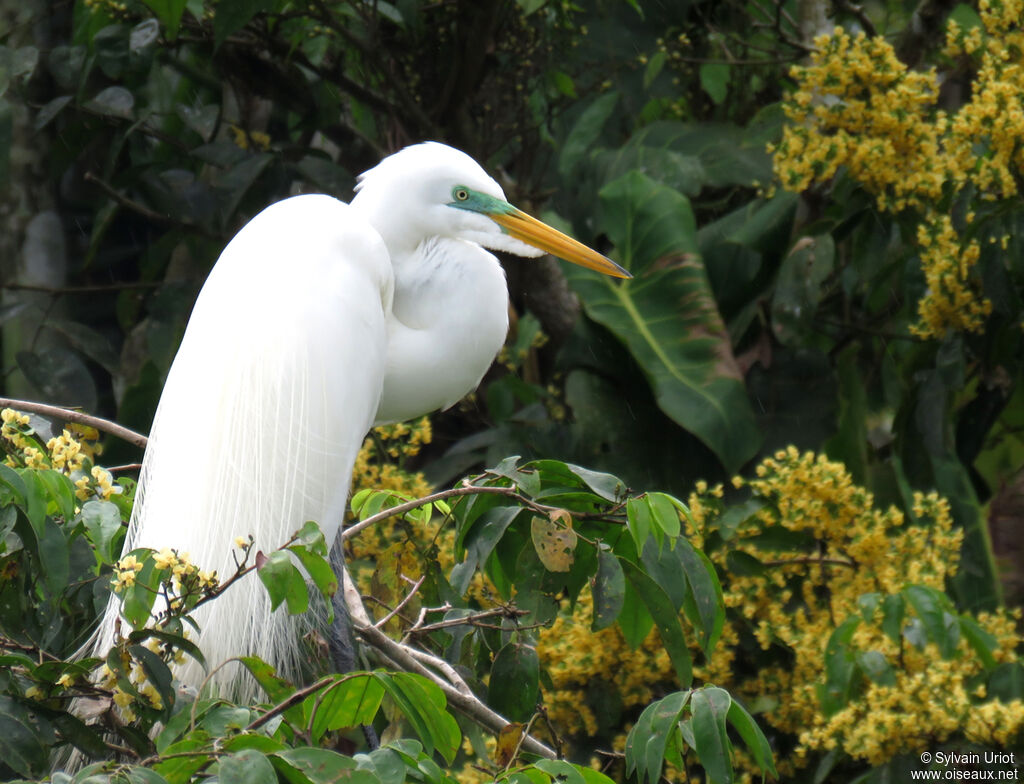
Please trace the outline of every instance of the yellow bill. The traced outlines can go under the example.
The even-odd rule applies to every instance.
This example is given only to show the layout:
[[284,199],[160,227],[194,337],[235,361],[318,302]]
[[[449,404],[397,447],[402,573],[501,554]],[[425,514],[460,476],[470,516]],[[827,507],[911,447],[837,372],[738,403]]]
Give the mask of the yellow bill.
[[487,212],[488,216],[502,227],[509,236],[577,265],[614,277],[628,279],[634,276],[612,260],[518,209],[513,208],[507,212]]

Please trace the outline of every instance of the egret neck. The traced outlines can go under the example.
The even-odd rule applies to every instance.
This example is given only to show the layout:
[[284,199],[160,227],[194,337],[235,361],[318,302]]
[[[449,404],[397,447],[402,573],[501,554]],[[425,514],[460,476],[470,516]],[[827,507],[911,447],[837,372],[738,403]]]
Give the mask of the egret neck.
[[495,256],[474,243],[447,237],[426,237],[411,254],[389,246],[396,278],[388,338],[387,365],[377,417],[377,423],[400,421],[422,414],[426,400],[432,410],[448,408],[477,386],[503,345],[508,329],[508,296],[504,271]]

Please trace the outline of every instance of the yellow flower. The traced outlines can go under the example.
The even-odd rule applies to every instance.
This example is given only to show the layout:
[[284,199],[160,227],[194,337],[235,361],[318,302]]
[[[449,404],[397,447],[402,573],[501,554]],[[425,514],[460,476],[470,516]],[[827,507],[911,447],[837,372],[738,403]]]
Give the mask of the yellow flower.
[[170,548],[165,547],[158,553],[154,557],[154,564],[157,569],[164,569],[178,565],[178,555]]

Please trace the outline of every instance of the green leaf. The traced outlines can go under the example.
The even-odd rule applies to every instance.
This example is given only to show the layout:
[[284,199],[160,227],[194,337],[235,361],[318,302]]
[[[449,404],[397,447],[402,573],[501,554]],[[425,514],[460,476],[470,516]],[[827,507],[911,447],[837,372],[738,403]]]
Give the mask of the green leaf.
[[872,650],[864,652],[857,652],[854,657],[857,665],[860,669],[871,681],[887,686],[893,686],[896,682],[895,674],[890,664],[881,652]]
[[[286,549],[297,557],[305,570],[324,597],[329,598],[335,595],[338,589],[338,579],[328,561],[323,554],[318,553],[304,545],[291,545]],[[329,614],[328,623],[333,622],[333,609],[330,602],[326,602]]]
[[707,63],[701,65],[699,71],[700,82],[702,87],[716,105],[722,104],[727,97],[730,68],[729,64]]
[[[167,746],[162,752],[163,760],[154,764],[154,770],[164,777],[171,784],[187,784],[192,781],[192,775],[207,765],[212,760],[212,755],[203,754],[198,752],[207,750],[210,738],[205,731],[197,729],[189,734],[187,738]],[[169,755],[181,755],[173,757]]]
[[692,680],[692,661],[677,613],[669,597],[661,587],[636,565],[625,559],[620,559],[626,578],[646,607],[658,628],[662,642],[672,661],[676,676],[681,686],[688,687]]
[[205,668],[206,664],[205,659],[199,647],[193,642],[180,635],[149,627],[133,631],[126,637],[130,643],[139,643],[151,638],[154,638],[181,650],[189,655]]
[[731,758],[731,745],[728,739],[726,723],[729,710],[732,704],[731,696],[725,690],[715,687],[707,686],[693,692],[690,701],[691,717],[691,725],[694,741],[694,750],[709,779],[712,784],[731,784],[733,777],[733,770]]
[[714,567],[705,554],[693,548],[689,541],[681,538],[677,541],[676,551],[690,589],[683,605],[684,611],[696,631],[702,648],[706,657],[710,658],[724,627],[725,616],[723,592]]
[[959,616],[960,629],[965,638],[978,656],[986,670],[991,670],[997,665],[993,654],[998,647],[998,640],[989,632],[981,627],[973,617],[965,614]]
[[37,471],[38,477],[46,489],[48,495],[55,505],[57,513],[65,522],[69,523],[74,519],[77,502],[75,496],[75,489],[69,477],[55,470]]
[[0,484],[6,487],[13,495],[12,502],[24,508],[26,503],[26,486],[20,475],[12,468],[4,464],[0,463]]
[[628,645],[632,648],[638,648],[644,641],[654,625],[654,621],[639,595],[630,583],[626,580],[623,604],[623,608],[618,617],[619,626]]
[[679,536],[681,528],[678,511],[672,497],[660,492],[646,493],[646,499],[651,511],[651,521],[661,532],[671,538],[675,538]]
[[326,749],[302,747],[281,751],[270,755],[269,759],[286,780],[295,784],[337,784],[343,781],[353,784],[369,784],[376,779],[367,780],[365,772],[358,771],[356,762],[351,758]]
[[379,708],[384,695],[384,687],[372,673],[360,673],[352,675],[340,676],[338,681],[304,700],[305,712],[312,717],[312,722],[307,722],[312,728],[314,740],[318,742],[327,732],[365,724],[371,724]]
[[914,609],[917,616],[923,624],[929,639],[937,645],[940,653],[944,659],[952,658],[956,653],[960,637],[960,626],[951,602],[945,594],[925,586],[910,585],[901,592]]
[[293,562],[287,552],[279,550],[272,552],[258,568],[257,573],[264,584],[271,598],[272,610],[277,608],[282,602],[286,603],[289,614],[296,614],[304,612],[308,609],[309,601],[308,591],[303,575]]
[[850,698],[855,681],[856,667],[854,653],[850,645],[853,636],[861,622],[859,615],[848,618],[833,631],[827,643],[824,657],[826,680],[821,696],[822,708],[826,716],[830,716],[846,705]]
[[605,548],[598,551],[598,564],[596,573],[592,583],[593,603],[592,631],[598,631],[611,625],[619,616],[623,608],[625,599],[625,576],[617,557]]
[[41,718],[31,713],[22,705],[9,697],[0,695],[0,760],[21,776],[32,778],[42,775],[48,766],[48,750],[45,738],[46,726]]
[[570,464],[565,464],[566,468],[596,494],[607,501],[614,503],[621,500],[627,492],[627,488],[624,482],[617,477],[610,474],[591,470]]
[[154,770],[136,766],[131,766],[127,772],[127,781],[131,784],[170,784],[166,779]]
[[97,499],[91,499],[83,504],[81,508],[81,516],[87,532],[89,541],[94,545],[102,563],[113,563],[119,557],[119,547],[115,546],[115,542],[120,543],[119,537],[122,531],[121,518],[117,508],[113,503]]
[[70,576],[70,549],[68,540],[62,528],[51,517],[46,517],[44,521],[44,530],[38,541],[38,554],[45,585],[50,596],[55,597],[59,596],[67,589]]
[[893,642],[900,643],[905,613],[905,604],[902,596],[898,594],[892,594],[884,597],[882,601],[883,616],[882,623],[882,629]]
[[963,32],[968,32],[975,27],[983,28],[984,23],[976,10],[969,4],[960,3],[955,6],[949,16],[949,19],[956,22]]
[[20,475],[24,483],[25,493],[25,511],[36,537],[40,539],[45,536],[46,523],[47,495],[46,488],[39,476],[40,472],[29,469],[23,469]]
[[760,440],[740,369],[732,353],[731,344],[697,251],[694,218],[687,198],[639,172],[632,172],[605,186],[600,192],[601,221],[616,247],[619,261],[637,276],[633,280],[620,282],[578,267],[566,267],[566,274],[583,303],[588,316],[613,332],[627,347],[646,375],[662,411],[705,443],[732,473],[758,450]]
[[126,589],[122,595],[122,613],[135,630],[143,627],[149,619],[157,596],[157,589],[164,571],[156,568],[149,548],[141,548],[124,555],[134,555],[143,565],[142,570],[137,573],[134,584]]
[[91,110],[103,115],[129,120],[133,119],[133,111],[135,100],[131,92],[123,87],[114,85],[106,88],[85,104]]
[[646,781],[654,784],[659,780],[667,749],[677,732],[677,723],[693,691],[687,690],[673,693],[651,704],[644,710],[627,737],[625,749],[626,773],[631,776],[635,770],[641,783]]
[[156,688],[162,699],[165,706],[168,710],[173,705],[175,694],[172,684],[173,676],[167,664],[156,653],[141,645],[133,645],[128,647],[128,651],[137,662],[141,665],[147,680]]
[[1024,699],[1024,665],[1019,661],[1013,661],[999,664],[989,678],[987,687],[989,696],[1007,703],[1016,700]]
[[453,568],[450,579],[451,587],[461,595],[467,590],[474,571],[485,563],[496,545],[511,524],[522,510],[517,506],[498,506],[486,510],[465,533],[466,559]]
[[488,693],[488,704],[496,711],[511,721],[526,722],[535,712],[539,696],[539,659],[535,648],[525,644],[513,642],[507,644],[500,649],[495,657],[491,670]]
[[219,5],[213,21],[214,41],[215,49],[219,47],[228,37],[242,28],[258,13],[274,10],[277,6],[276,0],[234,0],[230,2]]
[[575,765],[563,760],[540,759],[534,763],[534,767],[548,774],[551,778],[553,782],[559,782],[565,784],[586,784],[585,780],[579,769]]
[[278,703],[286,699],[294,693],[294,686],[284,679],[277,676],[272,667],[258,657],[239,657],[238,659],[246,668],[264,690],[272,702]]
[[665,65],[668,56],[666,50],[659,50],[651,56],[644,71],[643,82],[644,89],[647,90],[660,73]]
[[628,499],[626,507],[627,513],[627,525],[638,552],[642,552],[651,531],[651,511],[645,497],[637,497]]
[[771,749],[767,739],[756,722],[746,709],[738,702],[730,698],[730,704],[727,714],[728,721],[742,738],[755,762],[763,774],[768,774],[775,778],[778,778]]
[[187,0],[143,0],[146,4],[156,15],[164,29],[166,38],[172,42],[176,39],[184,11],[187,5]]
[[812,330],[814,317],[823,294],[823,285],[834,269],[835,245],[830,233],[801,238],[784,260],[779,271],[772,300],[772,327],[777,338],[784,344],[801,345],[806,339],[808,331]]
[[559,172],[563,178],[567,178],[594,147],[606,122],[613,112],[618,101],[619,92],[611,91],[595,99],[576,122],[562,146],[558,166]]
[[457,753],[461,739],[461,734],[455,719],[445,711],[446,702],[444,694],[439,687],[421,676],[409,673],[377,673],[386,691],[409,722],[429,753],[436,749],[450,764]]
[[684,254],[697,254],[696,223],[688,199],[677,191],[653,180],[640,171],[631,171],[601,188],[599,210],[602,222],[618,253],[622,264],[637,276],[656,263],[677,262]]
[[219,764],[219,784],[277,784],[277,778],[274,768],[265,755],[253,749],[246,749],[221,757]]

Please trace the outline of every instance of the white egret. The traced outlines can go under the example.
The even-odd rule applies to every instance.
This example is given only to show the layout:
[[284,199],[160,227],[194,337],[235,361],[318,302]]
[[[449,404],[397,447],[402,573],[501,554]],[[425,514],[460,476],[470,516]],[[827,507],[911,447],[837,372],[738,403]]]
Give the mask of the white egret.
[[[225,248],[199,295],[161,397],[145,455],[136,503],[124,549],[173,547],[204,569],[217,569],[221,577],[234,572],[235,538],[253,536],[257,547],[268,552],[281,545],[307,520],[317,520],[331,544],[342,522],[354,459],[371,425],[408,419],[455,403],[478,384],[506,338],[508,296],[503,269],[487,248],[529,257],[548,253],[619,278],[630,274],[605,257],[510,206],[497,183],[466,154],[433,141],[406,148],[360,176],[351,205],[325,195],[296,196],[270,206],[243,227]],[[301,672],[300,627],[282,610],[272,614],[267,593],[252,575],[197,611],[198,641],[211,667],[237,655],[259,655],[286,678]],[[220,669],[209,682],[216,691],[247,700],[259,693],[254,681],[229,667]],[[114,641],[120,603],[112,598],[101,624],[96,651],[102,656]],[[191,659],[174,673],[184,685],[198,687],[206,676]]]

